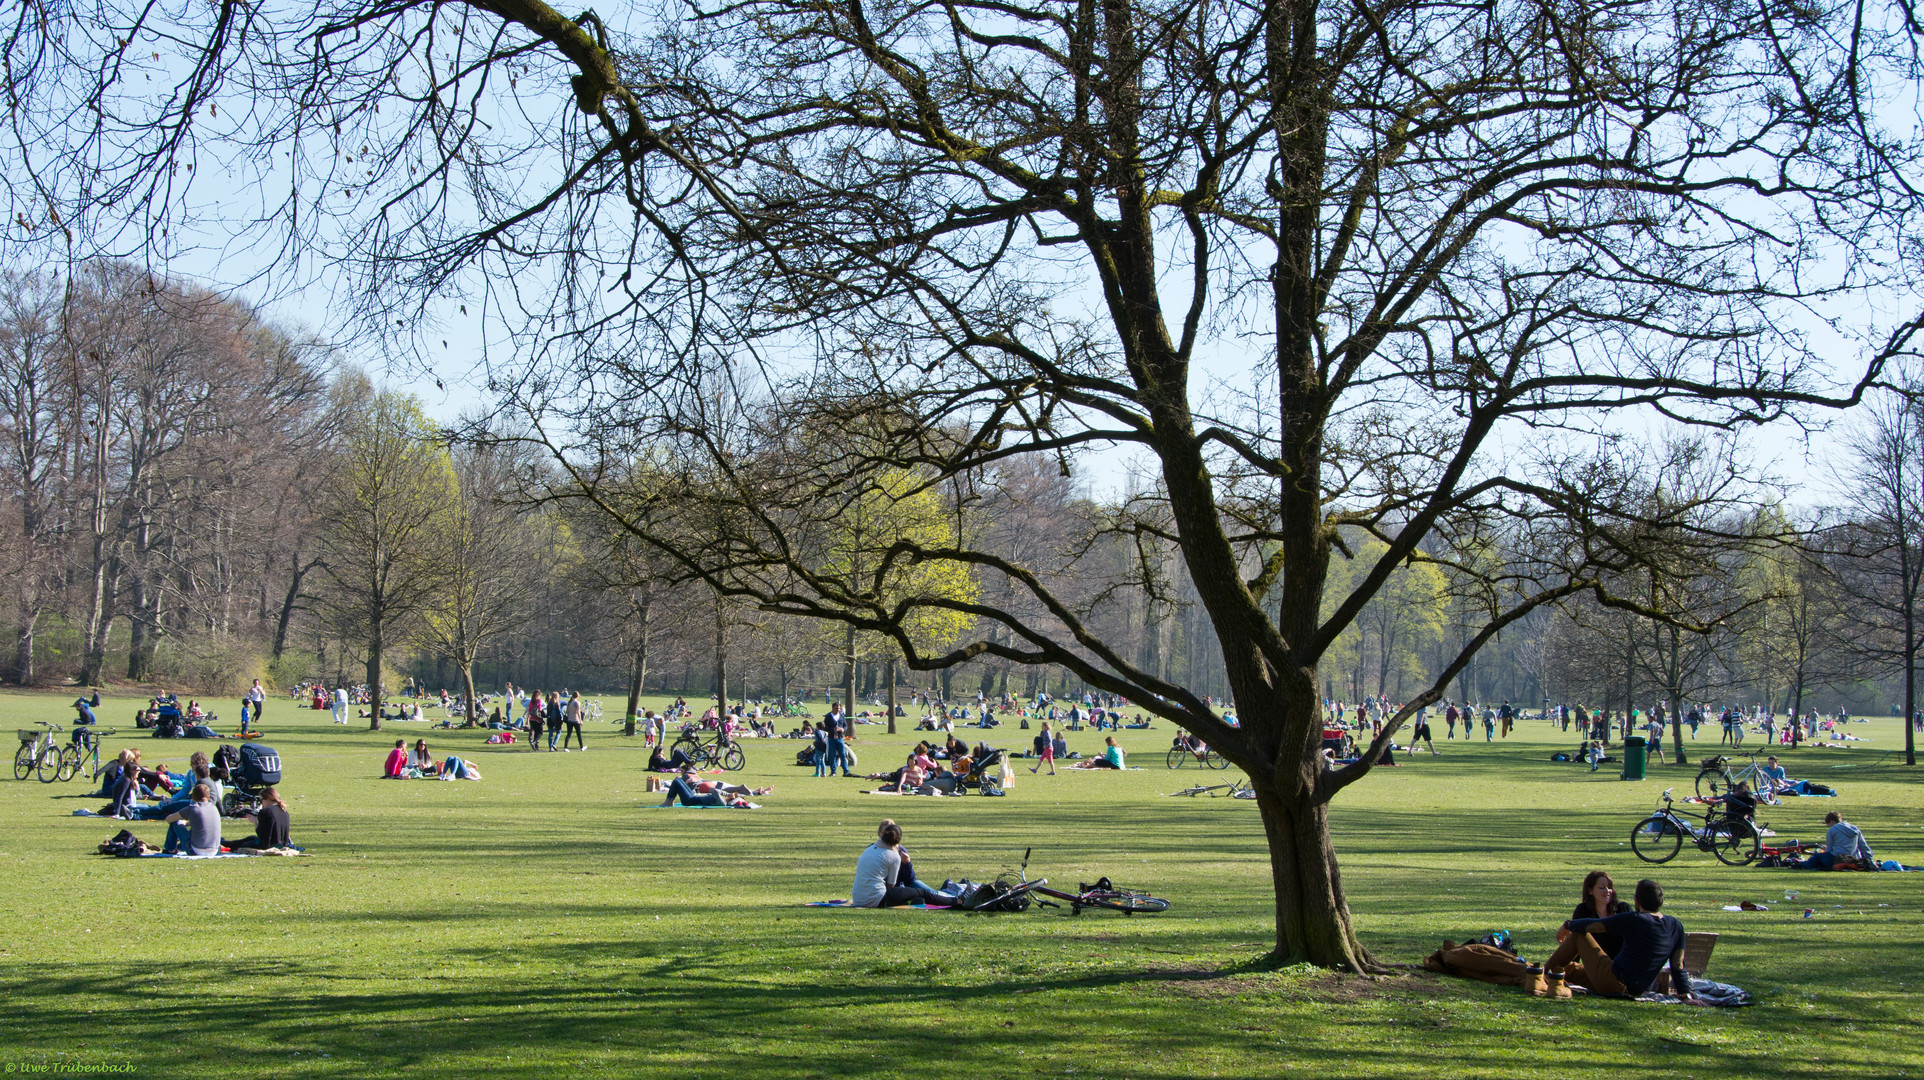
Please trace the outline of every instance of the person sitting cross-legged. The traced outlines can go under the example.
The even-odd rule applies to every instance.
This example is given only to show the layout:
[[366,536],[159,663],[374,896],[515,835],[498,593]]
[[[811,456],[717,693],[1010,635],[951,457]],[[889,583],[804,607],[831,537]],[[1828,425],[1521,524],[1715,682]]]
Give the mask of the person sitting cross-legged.
[[193,787],[188,805],[165,819],[170,822],[163,853],[199,856],[219,855],[221,848],[221,832],[219,811],[208,786],[203,784]]
[[[1646,878],[1635,886],[1635,910],[1601,918],[1568,920],[1562,927],[1571,933],[1544,962],[1545,976],[1554,985],[1564,978],[1564,969],[1580,958],[1583,968],[1582,981],[1594,994],[1634,998],[1647,992],[1667,964],[1670,970],[1670,993],[1691,1004],[1701,1004],[1692,994],[1689,978],[1684,969],[1685,933],[1681,923],[1673,917],[1659,913],[1665,898],[1661,885]],[[1623,942],[1614,957],[1607,952],[1595,935],[1599,932],[1615,936]]]

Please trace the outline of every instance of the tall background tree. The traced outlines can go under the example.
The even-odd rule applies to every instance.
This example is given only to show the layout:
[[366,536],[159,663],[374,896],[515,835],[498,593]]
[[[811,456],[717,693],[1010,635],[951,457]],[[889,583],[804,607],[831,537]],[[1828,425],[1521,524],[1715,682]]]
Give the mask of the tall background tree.
[[[416,632],[446,582],[451,562],[447,551],[459,511],[461,493],[447,449],[415,399],[392,391],[373,392],[346,428],[324,487],[330,518],[324,537],[324,571],[330,585],[324,597],[338,625],[359,636],[365,659],[365,680],[370,696],[370,729],[379,731],[385,692],[385,666],[390,650]],[[472,567],[475,577],[489,577],[486,567]],[[454,604],[468,612],[466,600]]]
[[1898,669],[1902,682],[1906,764],[1915,765],[1916,692],[1918,655],[1924,644],[1924,410],[1917,395],[1905,392],[1879,398],[1868,412],[1867,421],[1854,432],[1851,455],[1842,476],[1857,499],[1847,522],[1832,534],[1847,557],[1840,562],[1842,587],[1873,633],[1853,636],[1857,653],[1870,662]]

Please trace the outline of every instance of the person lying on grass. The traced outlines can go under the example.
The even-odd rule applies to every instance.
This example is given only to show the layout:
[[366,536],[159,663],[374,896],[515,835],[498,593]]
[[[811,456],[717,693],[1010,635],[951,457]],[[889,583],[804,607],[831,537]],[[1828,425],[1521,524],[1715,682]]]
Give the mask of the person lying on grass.
[[909,852],[901,848],[902,828],[891,819],[884,819],[878,828],[877,841],[869,846],[858,859],[851,894],[852,906],[871,908],[923,903],[938,904],[954,904],[957,894],[941,891],[916,880]]
[[772,792],[772,788],[751,789],[743,785],[729,784],[721,781],[700,779],[690,763],[683,766],[679,774],[669,783],[662,807],[672,807],[678,800],[686,806],[757,808],[756,804],[747,801],[748,796],[762,796]]
[[[1704,1004],[1691,993],[1691,984],[1683,966],[1686,937],[1681,923],[1673,917],[1659,913],[1665,898],[1661,885],[1646,878],[1635,886],[1635,910],[1600,918],[1572,919],[1562,925],[1570,934],[1544,962],[1546,978],[1553,983],[1565,977],[1564,969],[1580,958],[1582,964],[1581,983],[1598,995],[1635,998],[1649,991],[1666,964],[1670,970],[1670,993],[1689,1004]],[[1623,943],[1614,957],[1606,951],[1598,938],[1599,933],[1619,937]]]
[[1107,769],[1120,770],[1126,768],[1124,753],[1117,744],[1113,736],[1106,736],[1105,741],[1105,750],[1101,756],[1076,762],[1067,767],[1074,769]]

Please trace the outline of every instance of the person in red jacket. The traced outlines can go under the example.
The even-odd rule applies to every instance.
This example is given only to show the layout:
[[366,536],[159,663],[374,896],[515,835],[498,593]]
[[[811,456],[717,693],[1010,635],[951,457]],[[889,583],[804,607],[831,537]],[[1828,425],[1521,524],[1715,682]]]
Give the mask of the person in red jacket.
[[402,778],[408,760],[408,756],[404,739],[397,739],[394,748],[387,757],[384,766],[384,778]]

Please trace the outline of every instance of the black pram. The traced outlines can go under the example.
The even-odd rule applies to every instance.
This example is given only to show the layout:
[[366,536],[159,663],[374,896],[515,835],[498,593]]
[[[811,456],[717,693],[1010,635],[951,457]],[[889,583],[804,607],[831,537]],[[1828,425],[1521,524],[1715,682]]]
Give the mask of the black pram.
[[[277,752],[271,747],[255,743],[246,743],[238,747],[238,764],[231,767],[222,807],[224,816],[234,817],[257,812],[261,804],[261,797],[265,789],[281,782],[281,765]],[[229,751],[233,747],[222,747]]]

